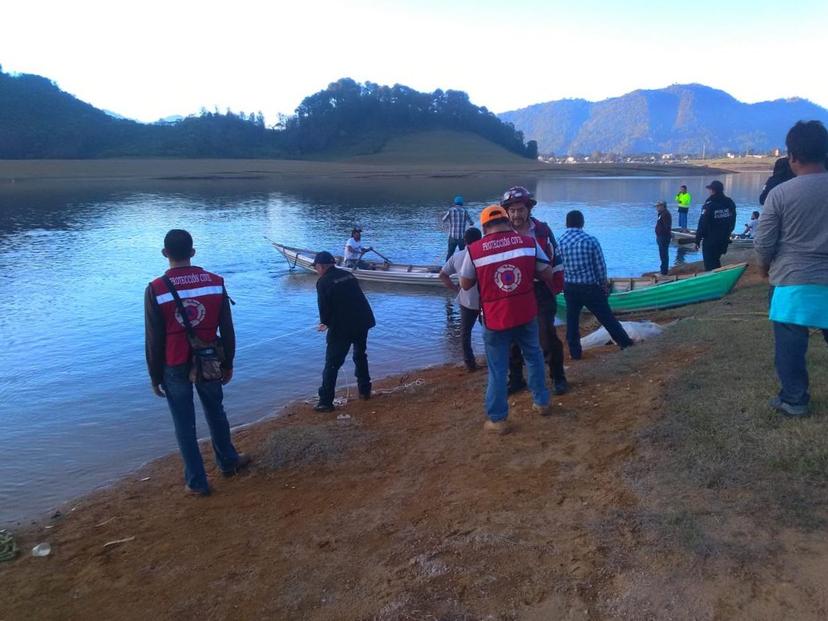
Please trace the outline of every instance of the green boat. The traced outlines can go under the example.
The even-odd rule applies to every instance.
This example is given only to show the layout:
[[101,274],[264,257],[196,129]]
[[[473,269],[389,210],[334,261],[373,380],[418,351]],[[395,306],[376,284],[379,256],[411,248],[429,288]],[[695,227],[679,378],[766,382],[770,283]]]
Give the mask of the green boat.
[[[723,267],[709,272],[668,276],[659,276],[631,278],[610,278],[611,292],[609,299],[609,304],[614,313],[618,314],[665,309],[722,298],[730,292],[746,269],[746,262]],[[557,298],[558,306],[558,316],[564,320],[566,314],[566,304],[563,294],[559,294]]]

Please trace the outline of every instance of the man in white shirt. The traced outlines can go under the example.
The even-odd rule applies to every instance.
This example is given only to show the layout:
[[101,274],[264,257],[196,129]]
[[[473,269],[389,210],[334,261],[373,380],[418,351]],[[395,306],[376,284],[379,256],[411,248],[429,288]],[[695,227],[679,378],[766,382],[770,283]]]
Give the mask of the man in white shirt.
[[352,231],[352,236],[346,243],[344,251],[344,257],[345,265],[351,268],[370,269],[370,265],[361,260],[363,255],[373,249],[370,247],[364,247],[361,243],[361,233],[362,231],[360,227],[355,227]]
[[475,227],[471,227],[463,233],[464,248],[452,254],[440,271],[439,277],[446,287],[458,293],[457,299],[460,306],[461,322],[461,339],[465,365],[468,371],[472,372],[478,369],[471,343],[471,331],[480,314],[480,305],[478,289],[476,285],[467,291],[452,281],[450,276],[458,274],[467,254],[466,246],[483,238],[481,231]]

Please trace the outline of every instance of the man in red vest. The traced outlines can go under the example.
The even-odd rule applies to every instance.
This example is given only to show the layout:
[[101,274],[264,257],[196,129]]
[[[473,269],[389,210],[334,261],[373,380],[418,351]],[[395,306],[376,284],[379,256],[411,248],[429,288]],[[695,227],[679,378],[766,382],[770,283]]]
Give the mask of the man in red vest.
[[[153,391],[157,396],[166,398],[173,418],[176,437],[185,467],[186,492],[198,496],[208,496],[210,491],[197,439],[193,398],[193,385],[200,397],[210,432],[216,461],[224,476],[232,476],[251,462],[250,457],[237,452],[231,441],[229,425],[223,405],[223,386],[232,379],[235,348],[235,336],[229,300],[222,277],[191,265],[191,259],[195,254],[191,235],[186,230],[174,229],[165,236],[163,254],[169,261],[170,269],[149,284],[145,293],[145,338],[147,363]],[[218,330],[220,331],[224,354],[220,380],[190,382],[192,354],[190,332],[203,343],[216,343]]]
[[[523,187],[517,186],[509,189],[503,196],[500,204],[507,210],[512,226],[517,233],[534,238],[550,260],[550,267],[554,279],[551,287],[537,277],[534,282],[534,290],[538,307],[538,322],[540,343],[547,365],[555,394],[562,395],[570,389],[565,375],[563,345],[556,334],[555,321],[557,310],[556,294],[563,292],[563,265],[561,256],[557,251],[557,243],[549,225],[531,216],[532,209],[537,203],[530,191]],[[526,385],[523,375],[523,360],[519,347],[515,344],[511,349],[508,389],[509,394],[522,390]]]
[[460,270],[460,285],[467,290],[478,284],[484,323],[484,340],[487,357],[488,377],[485,405],[488,419],[484,425],[484,430],[502,434],[508,431],[507,375],[511,343],[517,342],[523,353],[528,369],[528,380],[533,399],[533,408],[544,416],[549,414],[549,393],[544,380],[544,362],[539,343],[536,302],[533,283],[536,276],[551,285],[553,278],[547,257],[534,238],[518,234],[512,228],[506,210],[498,204],[484,209],[480,217],[485,237],[468,246],[468,254]]

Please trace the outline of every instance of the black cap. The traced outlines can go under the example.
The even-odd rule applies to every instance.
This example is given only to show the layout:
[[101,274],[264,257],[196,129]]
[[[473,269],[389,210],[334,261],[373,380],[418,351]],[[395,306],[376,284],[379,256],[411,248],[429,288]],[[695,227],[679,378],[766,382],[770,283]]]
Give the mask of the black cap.
[[722,182],[718,180],[713,180],[709,185],[705,186],[707,189],[711,189],[715,191],[720,193],[723,192],[724,188]]
[[318,264],[327,265],[331,265],[335,264],[335,260],[332,254],[326,251],[322,251],[317,253],[312,264],[314,266]]

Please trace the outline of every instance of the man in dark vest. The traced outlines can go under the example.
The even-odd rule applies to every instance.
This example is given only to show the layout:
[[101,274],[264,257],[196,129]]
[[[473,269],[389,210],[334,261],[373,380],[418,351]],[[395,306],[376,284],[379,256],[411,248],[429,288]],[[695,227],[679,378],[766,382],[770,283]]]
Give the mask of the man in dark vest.
[[732,199],[724,195],[724,187],[721,181],[715,180],[705,187],[710,190],[710,195],[703,206],[696,233],[696,248],[702,247],[705,271],[710,271],[721,267],[721,256],[726,253],[730,238],[736,223],[736,206]]
[[[193,393],[194,385],[201,401],[210,432],[215,459],[224,476],[232,476],[251,462],[250,457],[237,452],[231,441],[229,425],[223,405],[223,387],[232,380],[235,348],[235,336],[229,300],[222,277],[191,265],[191,259],[195,254],[192,237],[186,230],[173,229],[165,236],[162,254],[168,259],[170,268],[164,275],[152,281],[145,290],[145,339],[147,364],[153,391],[159,397],[166,398],[172,415],[177,440],[185,468],[186,493],[206,497],[210,491],[197,439]],[[192,351],[186,323],[203,343],[215,343],[219,330],[224,353],[220,380],[204,381],[196,377],[194,384],[191,380]],[[179,309],[179,302],[186,313],[186,322]],[[178,299],[171,290],[170,285],[175,289]]]
[[487,357],[488,377],[485,406],[488,419],[484,425],[486,431],[502,434],[508,432],[507,374],[511,344],[516,341],[521,349],[528,368],[528,381],[533,399],[533,409],[543,415],[550,414],[549,392],[544,382],[544,360],[539,344],[536,300],[533,283],[536,275],[551,286],[553,278],[547,257],[534,238],[518,234],[513,230],[505,209],[499,205],[493,205],[484,209],[480,217],[485,237],[468,246],[468,254],[460,270],[460,286],[467,290],[478,284],[484,323],[484,340]]
[[[556,295],[563,291],[563,266],[554,235],[549,225],[531,216],[532,209],[537,203],[530,191],[523,187],[517,186],[511,188],[504,194],[500,203],[507,211],[514,230],[521,235],[535,238],[538,244],[550,260],[550,267],[554,279],[551,287],[536,277],[533,284],[538,310],[538,322],[540,343],[547,365],[555,394],[561,395],[567,392],[569,387],[565,375],[563,346],[556,333],[555,320],[557,309]],[[508,390],[510,394],[523,389],[526,385],[523,375],[523,359],[518,345],[513,343],[510,359]]]
[[349,350],[353,347],[353,356],[359,399],[370,399],[372,388],[367,356],[367,332],[376,325],[372,310],[354,275],[335,266],[335,259],[329,252],[321,251],[316,256],[312,265],[319,276],[316,287],[319,313],[319,331],[327,331],[326,357],[321,386],[318,391],[319,401],[314,410],[321,412],[334,411],[334,396],[338,372],[344,362]]

